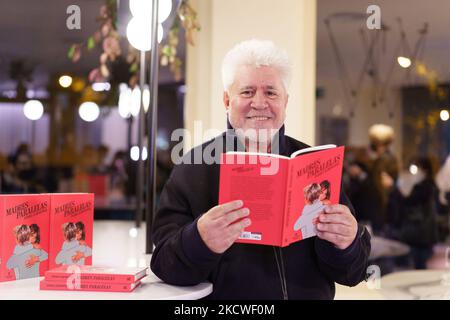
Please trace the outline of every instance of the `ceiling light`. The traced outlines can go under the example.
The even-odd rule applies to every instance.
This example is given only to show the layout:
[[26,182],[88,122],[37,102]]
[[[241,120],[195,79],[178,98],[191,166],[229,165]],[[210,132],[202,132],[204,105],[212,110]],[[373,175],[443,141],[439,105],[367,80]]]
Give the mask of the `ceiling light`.
[[64,75],[59,78],[59,85],[60,83],[61,87],[66,88],[70,87],[70,86],[72,83],[72,77],[71,77],[67,75]]
[[38,120],[42,117],[44,109],[42,104],[40,101],[36,100],[28,100],[24,105],[23,111],[25,116],[30,120]]
[[397,59],[398,62],[401,67],[406,68],[410,67],[411,63],[411,60],[409,58],[401,56],[400,55]]

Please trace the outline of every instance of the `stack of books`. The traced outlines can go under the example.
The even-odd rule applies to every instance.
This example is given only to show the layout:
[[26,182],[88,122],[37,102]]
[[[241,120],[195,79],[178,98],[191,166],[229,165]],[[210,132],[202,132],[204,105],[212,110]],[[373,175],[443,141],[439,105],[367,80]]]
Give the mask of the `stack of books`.
[[116,268],[100,266],[84,266],[72,265],[70,266],[62,266],[46,271],[44,279],[40,283],[40,290],[55,290],[78,291],[118,292],[131,292],[141,284],[141,280],[147,276],[148,267],[132,268],[133,267]]
[[18,280],[43,276],[47,270],[63,265],[92,265],[93,226],[94,206],[94,194],[72,193],[58,193],[56,194],[38,194],[0,195],[0,282]]

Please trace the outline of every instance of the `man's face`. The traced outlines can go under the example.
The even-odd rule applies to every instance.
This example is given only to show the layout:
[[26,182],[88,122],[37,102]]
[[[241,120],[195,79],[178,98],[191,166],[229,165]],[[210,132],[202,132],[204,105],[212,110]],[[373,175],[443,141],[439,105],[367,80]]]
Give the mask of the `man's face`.
[[272,67],[264,66],[257,67],[244,65],[237,68],[234,81],[229,88],[228,92],[224,92],[223,100],[226,108],[229,114],[229,120],[233,128],[245,130],[254,129],[258,134],[261,129],[269,129],[278,130],[284,124],[286,107],[288,100],[288,95],[284,87],[278,70]]

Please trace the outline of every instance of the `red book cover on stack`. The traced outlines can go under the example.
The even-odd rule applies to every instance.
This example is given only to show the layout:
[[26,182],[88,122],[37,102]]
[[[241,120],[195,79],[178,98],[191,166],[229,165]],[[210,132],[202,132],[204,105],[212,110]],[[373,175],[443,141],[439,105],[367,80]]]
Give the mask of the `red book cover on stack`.
[[130,283],[135,282],[146,276],[148,268],[147,267],[141,268],[136,267],[136,268],[129,267],[125,268],[118,268],[98,266],[79,266],[79,269],[69,266],[62,266],[48,270],[45,274],[45,279],[49,281],[65,281],[73,274],[79,275],[80,281],[91,282],[99,282]]
[[232,152],[222,154],[220,171],[219,204],[235,200],[243,200],[244,204],[250,211],[249,217],[253,223],[244,230],[241,236],[236,242],[270,245],[283,247],[306,238],[317,235],[316,223],[318,214],[323,211],[326,205],[339,203],[340,190],[344,156],[344,147],[337,147],[333,145],[326,145],[299,150],[289,157],[271,154]]
[[147,275],[148,267],[140,268],[118,268],[98,266],[83,266],[72,265],[68,266],[63,266],[52,269],[46,272],[45,279],[40,282],[40,290],[67,290],[90,291],[104,291],[127,292],[134,290],[139,285],[141,280]]
[[40,290],[62,290],[66,291],[70,290],[75,291],[86,291],[109,292],[130,292],[140,285],[140,282],[126,284],[104,283],[80,283],[79,285],[75,284],[70,285],[70,284],[58,282],[53,282],[42,280],[40,283]]
[[49,219],[50,199],[50,195],[2,195],[0,198],[0,233],[1,237],[0,246],[1,261],[0,268],[0,281],[10,281],[42,276],[48,268],[49,244]]
[[64,194],[51,194],[50,221],[50,257],[49,265],[50,269],[54,268],[61,265],[92,265],[93,229],[94,201],[94,194],[73,193],[69,194]]

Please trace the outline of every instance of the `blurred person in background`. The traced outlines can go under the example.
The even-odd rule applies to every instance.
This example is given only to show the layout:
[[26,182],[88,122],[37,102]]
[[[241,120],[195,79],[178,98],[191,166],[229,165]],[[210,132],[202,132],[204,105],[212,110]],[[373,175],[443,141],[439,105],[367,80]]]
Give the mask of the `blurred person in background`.
[[83,147],[77,163],[78,167],[78,170],[83,173],[87,173],[90,174],[94,172],[96,168],[98,161],[98,156],[97,151],[91,144],[87,144],[83,146]]
[[108,170],[110,177],[110,200],[115,201],[124,200],[126,193],[126,188],[129,177],[127,171],[128,159],[126,151],[117,151],[114,156]]
[[450,154],[446,159],[444,163],[436,175],[435,180],[437,186],[439,190],[439,203],[446,208],[446,213],[448,213],[450,206]]
[[450,231],[450,154],[446,159],[444,163],[438,171],[435,177],[435,182],[439,191],[438,211],[439,215],[438,217],[439,221],[439,235],[440,241],[447,241]]
[[399,188],[400,210],[400,231],[399,235],[401,240],[409,245],[411,249],[410,255],[414,268],[419,269],[426,269],[427,260],[433,255],[433,246],[438,240],[436,217],[436,202],[438,198],[438,190],[434,182],[432,166],[429,158],[420,158],[414,162],[418,169],[415,175],[414,184],[409,194],[405,193],[405,188]]
[[366,164],[358,160],[354,160],[350,162],[345,171],[346,178],[346,191],[355,209],[357,221],[370,225],[372,221],[374,221],[375,212],[370,200],[370,182],[368,178],[368,169]]
[[8,157],[8,162],[3,177],[3,192],[8,193],[28,193],[45,192],[45,189],[37,182],[37,170],[33,162],[32,156],[27,143],[21,143],[17,148],[15,152]]
[[367,164],[368,176],[367,205],[373,210],[371,214],[371,221],[374,232],[383,234],[386,232],[389,212],[388,211],[389,200],[394,189],[395,184],[398,177],[398,163],[390,148],[394,139],[394,130],[389,126],[381,124],[376,124],[369,128],[370,145],[367,152]]
[[106,162],[107,157],[109,152],[109,148],[105,145],[101,144],[97,149],[97,163],[95,167],[93,169],[95,174],[106,174],[108,171],[108,165]]

